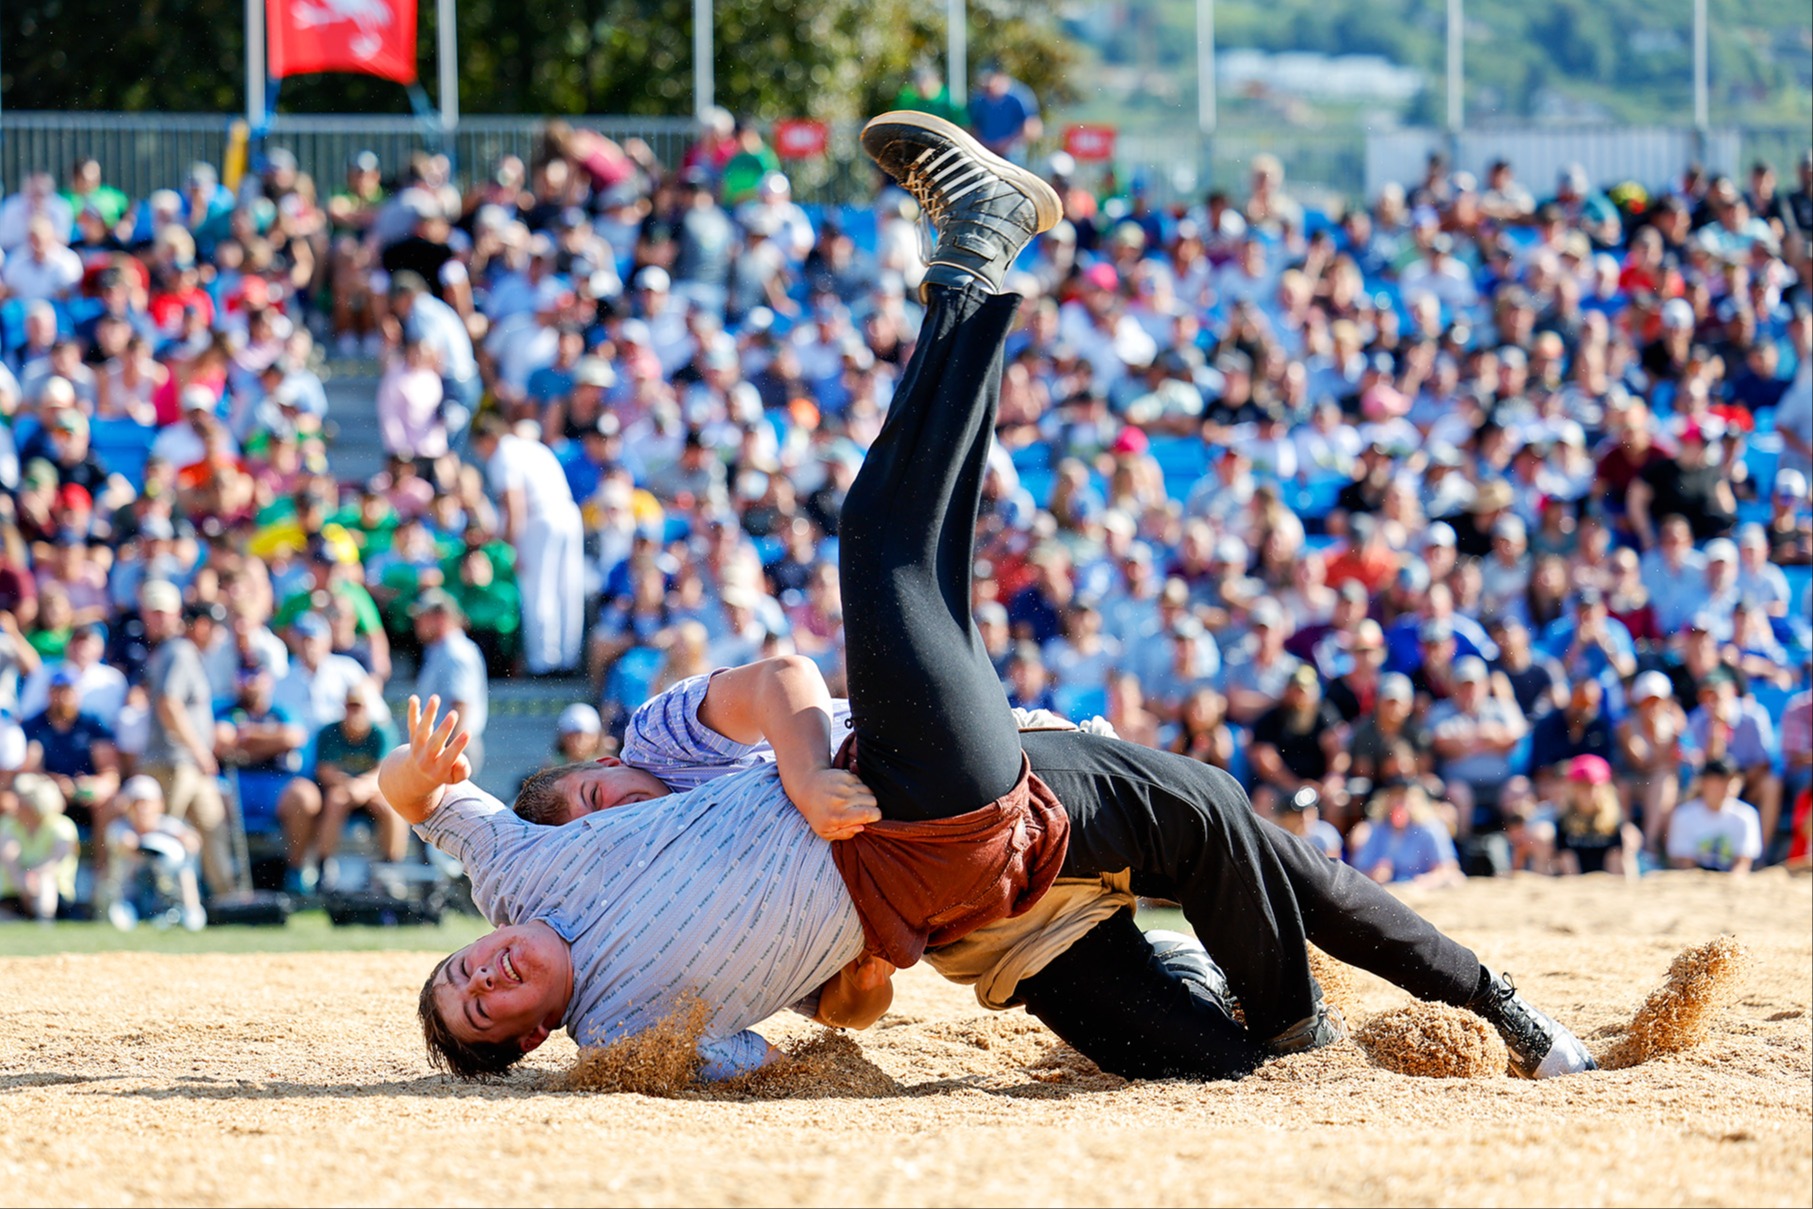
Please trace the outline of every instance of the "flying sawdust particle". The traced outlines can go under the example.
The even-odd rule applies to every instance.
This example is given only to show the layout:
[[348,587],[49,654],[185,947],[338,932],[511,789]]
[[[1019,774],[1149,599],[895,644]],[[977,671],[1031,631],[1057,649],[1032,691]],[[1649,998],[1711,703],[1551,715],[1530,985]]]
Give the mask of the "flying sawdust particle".
[[710,1006],[696,996],[685,996],[676,1006],[674,1011],[653,1026],[600,1047],[583,1049],[571,1069],[553,1080],[554,1090],[599,1093],[631,1093],[670,1098],[693,1086],[702,1063],[697,1047],[711,1016]]
[[1727,935],[1682,951],[1672,963],[1666,980],[1654,990],[1638,1009],[1627,1032],[1596,1058],[1603,1069],[1624,1069],[1667,1055],[1681,1052],[1706,1041],[1714,1016],[1734,1000],[1737,988],[1750,963],[1750,952],[1734,937]]

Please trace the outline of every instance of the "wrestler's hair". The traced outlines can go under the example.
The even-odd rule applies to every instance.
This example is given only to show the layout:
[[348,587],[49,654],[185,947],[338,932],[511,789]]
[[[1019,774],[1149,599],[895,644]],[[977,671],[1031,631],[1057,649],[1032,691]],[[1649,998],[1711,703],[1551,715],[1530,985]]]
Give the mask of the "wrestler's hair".
[[558,783],[569,773],[590,767],[590,761],[560,765],[538,771],[526,779],[519,790],[513,809],[517,816],[527,822],[538,825],[558,825],[567,821],[568,804],[558,791]]
[[456,1037],[441,1015],[433,991],[437,980],[453,955],[449,955],[437,964],[424,984],[418,1002],[418,1013],[430,1062],[435,1067],[465,1079],[483,1079],[505,1073],[524,1056],[524,1051],[517,1042],[467,1042]]

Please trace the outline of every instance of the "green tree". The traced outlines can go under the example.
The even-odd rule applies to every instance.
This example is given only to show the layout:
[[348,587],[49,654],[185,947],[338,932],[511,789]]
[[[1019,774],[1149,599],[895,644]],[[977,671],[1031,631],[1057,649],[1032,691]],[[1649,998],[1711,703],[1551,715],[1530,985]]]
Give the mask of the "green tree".
[[[232,112],[244,106],[243,0],[145,0],[133,7],[116,0],[5,0],[0,5],[0,44],[7,48],[0,80],[8,108]],[[680,116],[690,112],[693,92],[691,0],[582,0],[565,6],[506,0],[459,0],[460,106],[471,113],[612,113]],[[942,8],[915,0],[715,0],[715,93],[727,108],[762,118],[802,115],[853,119],[892,99],[918,57],[942,58]],[[1075,56],[1048,7],[1029,0],[974,0],[970,7],[970,45],[978,57],[994,56],[1051,104],[1071,96],[1065,75]],[[347,74],[284,80],[278,99],[287,112],[407,112],[407,93],[386,81]],[[418,59],[430,89],[435,78],[435,5],[419,4]]]

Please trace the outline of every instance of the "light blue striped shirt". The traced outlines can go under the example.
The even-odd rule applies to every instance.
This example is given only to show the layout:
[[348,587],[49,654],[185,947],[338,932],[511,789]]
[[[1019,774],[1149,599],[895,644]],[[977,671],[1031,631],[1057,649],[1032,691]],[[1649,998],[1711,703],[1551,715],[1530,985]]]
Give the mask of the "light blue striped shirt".
[[675,795],[603,811],[558,828],[529,825],[468,781],[453,787],[417,834],[461,861],[472,880],[475,903],[495,926],[544,921],[571,945],[575,989],[562,1025],[580,1046],[596,1046],[641,1031],[673,1013],[685,992],[697,993],[712,1011],[700,1049],[706,1079],[723,1079],[760,1065],[767,1043],[749,1027],[809,996],[863,950],[861,924],[825,841],[815,835],[782,790],[771,762]]
[[[731,772],[771,765],[776,757],[767,742],[750,745],[735,742],[702,723],[698,715],[715,672],[684,679],[638,708],[627,725],[620,757],[624,763],[652,774],[676,791],[690,790]],[[847,700],[833,698],[831,714],[832,744],[840,744],[849,727],[850,710]],[[783,793],[776,780],[775,793]]]

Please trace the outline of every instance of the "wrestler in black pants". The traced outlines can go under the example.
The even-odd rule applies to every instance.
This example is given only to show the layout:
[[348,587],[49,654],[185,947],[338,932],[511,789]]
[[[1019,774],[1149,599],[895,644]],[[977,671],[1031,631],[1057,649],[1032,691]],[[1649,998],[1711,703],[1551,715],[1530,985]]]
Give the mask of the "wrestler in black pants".
[[1150,1072],[1221,1078],[1250,1068],[1262,1053],[1259,1045],[1313,1015],[1320,993],[1307,967],[1306,938],[1343,961],[1377,973],[1422,998],[1463,1005],[1479,990],[1479,961],[1374,883],[1257,817],[1232,777],[1187,758],[1074,731],[1020,733],[970,614],[974,530],[999,389],[1002,346],[1020,299],[935,285],[918,344],[841,514],[840,551],[850,699],[861,773],[888,818],[919,820],[962,815],[1009,792],[1019,777],[1022,743],[1034,770],[1061,799],[1073,823],[1064,875],[1082,877],[1131,868],[1136,893],[1176,899],[1245,1010],[1245,1033],[1168,973],[1123,915],[1104,924],[1019,989],[1029,1009],[1106,1068],[1127,1071],[1137,1049]]

